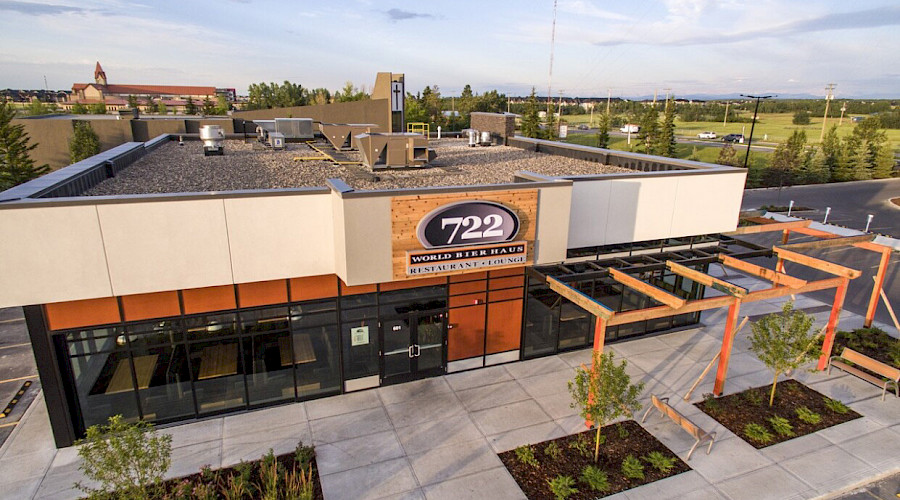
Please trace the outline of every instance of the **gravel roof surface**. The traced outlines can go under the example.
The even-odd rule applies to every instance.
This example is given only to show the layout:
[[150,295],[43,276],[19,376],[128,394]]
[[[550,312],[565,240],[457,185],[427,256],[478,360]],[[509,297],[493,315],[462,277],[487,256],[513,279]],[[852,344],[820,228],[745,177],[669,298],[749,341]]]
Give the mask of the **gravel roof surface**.
[[[203,156],[201,142],[190,141],[181,146],[174,142],[164,144],[120,172],[116,177],[104,181],[85,193],[90,196],[132,194],[221,191],[325,186],[327,178],[340,178],[357,190],[512,183],[515,171],[523,170],[553,176],[632,172],[628,169],[553,155],[531,152],[507,146],[469,147],[464,139],[431,140],[429,146],[435,148],[437,155],[430,168],[382,170],[374,172],[362,165],[335,165],[327,161],[293,161],[294,157],[314,157],[320,155],[303,143],[289,143],[284,151],[267,150],[254,141],[246,142],[235,140],[226,140],[224,156]],[[353,162],[361,158],[357,152],[341,152]]]

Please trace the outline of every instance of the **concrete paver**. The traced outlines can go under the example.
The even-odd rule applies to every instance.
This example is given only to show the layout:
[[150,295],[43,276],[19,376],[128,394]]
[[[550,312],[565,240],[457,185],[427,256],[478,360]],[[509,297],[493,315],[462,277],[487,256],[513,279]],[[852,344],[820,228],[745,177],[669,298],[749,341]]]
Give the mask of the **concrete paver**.
[[853,484],[877,473],[874,468],[837,446],[832,446],[816,452],[813,461],[807,456],[801,456],[781,462],[779,465],[814,488],[820,493],[827,493],[841,486]]

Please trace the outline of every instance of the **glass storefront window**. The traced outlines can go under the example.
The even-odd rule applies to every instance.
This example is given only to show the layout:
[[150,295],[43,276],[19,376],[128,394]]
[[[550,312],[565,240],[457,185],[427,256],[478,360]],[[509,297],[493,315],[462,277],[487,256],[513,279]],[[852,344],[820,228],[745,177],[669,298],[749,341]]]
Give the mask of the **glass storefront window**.
[[333,323],[311,328],[297,328],[292,333],[294,364],[296,369],[297,387],[298,396],[302,398],[320,394],[333,393],[339,392],[341,388],[341,377],[339,359],[339,334],[337,325]]
[[290,331],[284,330],[279,332],[248,335],[242,338],[243,357],[246,367],[246,373],[249,401],[250,405],[294,399],[295,395],[292,369],[293,363],[293,357]]
[[193,343],[189,345],[190,364],[200,414],[216,412],[246,405],[246,391],[244,381],[244,366],[238,339],[233,337],[214,341]]
[[[367,377],[380,374],[379,365],[379,358],[378,311],[375,305],[377,300],[375,293],[347,296],[341,298],[341,338],[344,361],[343,371],[345,380]],[[349,304],[365,304],[361,307],[347,308]]]
[[541,281],[532,278],[529,283],[527,298],[523,352],[524,357],[528,358],[555,352],[557,341],[561,297],[550,289]]

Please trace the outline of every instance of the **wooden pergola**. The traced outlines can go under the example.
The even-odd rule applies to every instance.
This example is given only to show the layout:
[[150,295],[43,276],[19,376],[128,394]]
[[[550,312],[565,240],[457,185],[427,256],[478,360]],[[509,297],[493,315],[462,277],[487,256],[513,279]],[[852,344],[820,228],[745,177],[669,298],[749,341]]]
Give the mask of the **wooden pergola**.
[[[866,317],[866,325],[870,327],[892,248],[872,243],[875,235],[843,237],[809,228],[810,221],[777,222],[763,218],[750,218],[745,220],[756,225],[741,227],[725,236],[731,236],[778,231],[783,231],[782,244],[774,246],[768,254],[777,256],[778,260],[775,270],[764,268],[728,255],[720,254],[714,258],[722,265],[771,282],[771,288],[752,291],[670,260],[665,260],[665,268],[672,272],[722,292],[721,296],[691,300],[687,300],[612,267],[607,269],[609,277],[624,286],[651,298],[663,305],[635,310],[617,312],[553,276],[545,276],[549,288],[594,316],[595,323],[593,349],[602,353],[608,327],[725,307],[728,311],[713,393],[718,396],[723,393],[741,304],[828,289],[836,289],[835,295],[825,333],[825,339],[817,367],[820,371],[825,369],[833,347],[835,331],[846,294],[849,281],[860,276],[860,271],[803,254],[799,250],[846,246],[852,246],[883,253]],[[784,261],[789,261],[831,274],[830,278],[808,281],[784,274]],[[823,238],[818,241],[788,244],[791,231],[801,234]]]

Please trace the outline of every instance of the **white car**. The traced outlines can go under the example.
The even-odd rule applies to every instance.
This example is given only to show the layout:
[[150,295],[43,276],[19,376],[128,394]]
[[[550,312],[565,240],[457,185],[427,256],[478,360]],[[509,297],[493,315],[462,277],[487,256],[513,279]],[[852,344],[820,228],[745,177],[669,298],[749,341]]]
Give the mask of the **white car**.
[[714,132],[710,131],[706,131],[698,134],[698,138],[701,139],[716,139],[718,135]]

